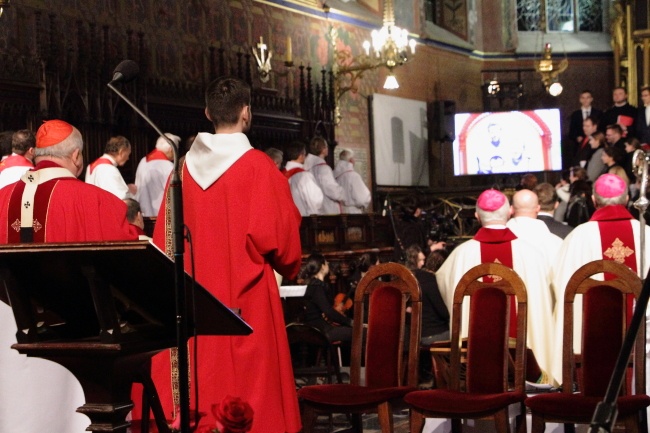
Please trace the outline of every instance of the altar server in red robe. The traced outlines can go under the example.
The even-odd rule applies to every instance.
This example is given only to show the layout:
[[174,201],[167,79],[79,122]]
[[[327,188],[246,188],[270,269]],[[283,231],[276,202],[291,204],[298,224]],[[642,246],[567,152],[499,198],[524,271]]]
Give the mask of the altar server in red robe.
[[19,180],[23,173],[33,167],[33,163],[35,142],[35,134],[31,130],[26,129],[14,132],[12,138],[12,154],[8,157],[0,162],[0,189]]
[[[301,248],[299,234],[300,215],[293,202],[287,180],[268,156],[252,147],[244,134],[251,126],[250,87],[241,80],[225,77],[213,81],[206,90],[206,116],[215,126],[215,134],[199,133],[186,157],[182,172],[183,210],[185,223],[191,234],[196,280],[229,308],[241,310],[242,318],[252,326],[254,332],[248,336],[198,336],[198,363],[199,411],[207,414],[200,425],[215,426],[210,407],[228,395],[240,397],[251,405],[255,413],[251,433],[289,433],[301,431],[301,423],[280,297],[273,270],[291,279],[295,277],[301,265]],[[165,352],[154,357],[152,372],[166,414],[171,414],[173,397],[170,387],[169,353]],[[154,242],[169,253],[169,206],[167,195],[161,207],[154,233]],[[190,247],[188,243],[185,258],[186,270],[192,273]]]
[[[36,167],[24,174],[21,180],[0,190],[0,243],[37,242],[67,242],[138,239],[135,229],[126,222],[126,205],[110,193],[76,179],[83,169],[83,142],[80,132],[70,124],[59,120],[44,122],[36,134],[36,147],[34,151]],[[39,358],[29,358],[9,348],[16,342],[16,324],[10,307],[0,301],[0,432],[53,432],[82,433],[90,423],[86,416],[76,413],[76,409],[85,403],[82,389],[76,378],[61,365]]]
[[[552,324],[552,300],[545,258],[535,246],[519,238],[506,227],[511,211],[508,200],[502,192],[491,189],[483,192],[477,200],[476,216],[482,226],[474,237],[455,248],[436,273],[439,290],[451,314],[454,291],[460,279],[469,269],[482,263],[493,262],[500,263],[513,269],[525,283],[528,294],[528,305],[527,345],[532,350],[543,373],[549,373],[551,360],[551,347],[553,335]],[[544,383],[551,383],[550,375],[544,374],[538,380]],[[463,317],[466,326],[469,309],[466,307]]]

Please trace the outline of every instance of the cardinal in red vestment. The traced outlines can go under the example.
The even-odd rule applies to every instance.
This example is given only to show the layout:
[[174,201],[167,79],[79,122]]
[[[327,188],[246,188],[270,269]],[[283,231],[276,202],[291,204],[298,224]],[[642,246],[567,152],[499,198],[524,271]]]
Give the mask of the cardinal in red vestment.
[[[252,148],[244,132],[251,126],[250,87],[239,79],[221,78],[211,83],[206,92],[206,115],[215,127],[216,134],[199,133],[188,153],[182,171],[182,184],[184,220],[191,236],[192,245],[186,244],[186,272],[192,273],[191,250],[194,256],[194,278],[230,309],[241,309],[241,316],[254,329],[250,336],[198,336],[198,353],[190,342],[190,355],[198,361],[199,412],[206,413],[199,425],[215,426],[211,413],[211,405],[220,403],[227,395],[238,397],[250,404],[254,413],[251,433],[288,433],[301,431],[301,423],[279,291],[273,270],[293,279],[301,266],[301,248],[299,236],[300,215],[293,202],[287,180],[267,155]],[[175,395],[170,386],[170,352],[164,352],[153,358],[152,373],[166,416],[178,412],[174,405]],[[167,195],[161,207],[154,233],[154,243],[171,254],[170,209]],[[193,401],[194,388],[190,393]]]
[[[83,143],[81,133],[69,123],[58,120],[44,122],[36,133],[35,168],[26,172],[19,181],[0,189],[0,243],[39,242],[68,242],[139,239],[135,228],[126,222],[126,204],[110,193],[76,179],[83,169]],[[10,307],[0,302],[0,432],[31,432],[44,431],[74,433],[83,433],[89,423],[88,418],[74,411],[84,403],[84,394],[76,378],[64,367],[48,360],[23,356],[9,347],[16,342],[16,324]]]

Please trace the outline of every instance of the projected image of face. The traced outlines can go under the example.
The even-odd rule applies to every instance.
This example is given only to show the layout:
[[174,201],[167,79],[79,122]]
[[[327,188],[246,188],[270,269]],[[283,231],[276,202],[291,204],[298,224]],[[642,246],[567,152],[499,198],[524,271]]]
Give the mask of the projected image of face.
[[455,115],[456,137],[454,143],[454,174],[488,174],[533,172],[561,168],[560,138],[561,132],[558,109],[548,110],[472,113],[459,114]]
[[501,141],[501,128],[498,124],[490,123],[488,126],[488,135],[489,135],[491,139],[491,143],[494,147],[498,147],[500,145]]

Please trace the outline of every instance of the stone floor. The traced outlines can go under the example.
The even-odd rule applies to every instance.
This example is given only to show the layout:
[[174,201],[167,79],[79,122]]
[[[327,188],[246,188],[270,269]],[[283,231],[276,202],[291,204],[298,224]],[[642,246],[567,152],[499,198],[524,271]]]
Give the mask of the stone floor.
[[[353,433],[351,426],[344,415],[336,415],[333,420],[333,427],[331,431],[330,428],[328,417],[320,417],[313,433]],[[404,411],[399,413],[395,413],[393,417],[394,425],[394,433],[409,433],[409,419],[407,411]],[[377,415],[373,414],[369,414],[363,416],[363,433],[379,433],[381,430],[378,421]]]

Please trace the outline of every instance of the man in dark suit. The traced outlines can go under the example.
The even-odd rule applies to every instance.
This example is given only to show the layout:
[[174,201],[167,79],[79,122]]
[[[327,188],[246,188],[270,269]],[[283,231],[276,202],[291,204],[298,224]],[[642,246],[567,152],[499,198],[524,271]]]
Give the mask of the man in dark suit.
[[583,125],[583,121],[590,117],[594,118],[597,122],[602,114],[602,111],[592,107],[593,97],[590,90],[583,90],[580,95],[579,100],[581,105],[580,109],[576,110],[571,114],[570,119],[569,132],[568,137],[577,144],[579,144],[584,140]]
[[628,103],[626,89],[622,87],[617,87],[613,89],[612,97],[614,105],[605,112],[600,119],[599,130],[606,131],[606,129],[609,125],[616,124],[620,125],[622,132],[622,137],[633,136],[636,132],[634,124],[637,116],[637,108],[634,106]]
[[641,97],[643,106],[639,108],[635,126],[636,124],[636,136],[641,144],[650,144],[650,87],[646,86],[641,89]]
[[553,213],[558,204],[555,188],[550,183],[541,183],[535,187],[534,191],[537,195],[540,209],[536,218],[543,221],[548,227],[550,232],[563,239],[571,232],[572,227],[555,220],[553,216]]

